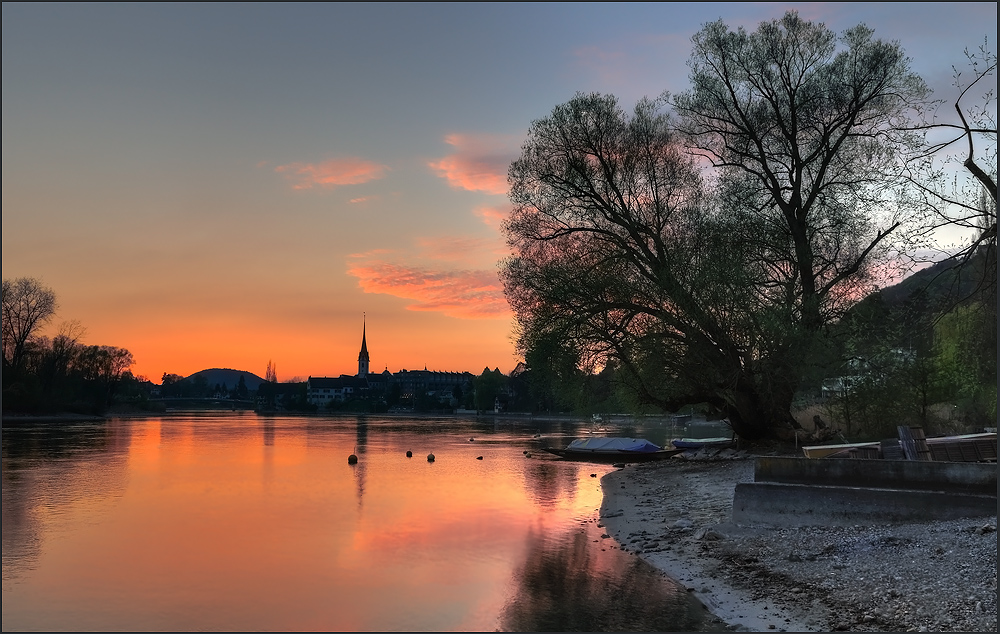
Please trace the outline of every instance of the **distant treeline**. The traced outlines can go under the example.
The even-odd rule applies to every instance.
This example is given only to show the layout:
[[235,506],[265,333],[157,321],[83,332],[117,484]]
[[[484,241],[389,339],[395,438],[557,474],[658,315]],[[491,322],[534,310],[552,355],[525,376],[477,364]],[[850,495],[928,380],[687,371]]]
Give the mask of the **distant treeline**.
[[39,332],[56,314],[57,304],[54,292],[33,278],[20,278],[12,280],[3,280],[2,304],[3,316],[3,408],[5,412],[42,413],[67,412],[85,414],[101,414],[114,403],[130,402],[141,406],[146,400],[150,383],[143,378],[133,376],[129,368],[134,364],[132,354],[126,349],[104,345],[85,345],[80,341],[85,331],[76,321],[63,323],[54,337],[41,336]]

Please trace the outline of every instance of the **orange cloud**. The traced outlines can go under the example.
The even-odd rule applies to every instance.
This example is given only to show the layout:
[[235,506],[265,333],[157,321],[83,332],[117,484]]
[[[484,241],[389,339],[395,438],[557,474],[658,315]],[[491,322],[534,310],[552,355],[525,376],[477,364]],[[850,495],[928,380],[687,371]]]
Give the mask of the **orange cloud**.
[[354,255],[347,272],[358,278],[360,287],[367,293],[386,294],[415,301],[406,309],[416,311],[434,311],[453,317],[467,319],[489,319],[510,317],[510,310],[503,293],[503,289],[495,270],[435,270],[428,267],[391,262],[383,258],[385,251]]
[[514,136],[490,135],[449,134],[444,141],[454,147],[455,153],[438,161],[433,161],[427,164],[440,176],[446,179],[452,188],[483,192],[496,195],[506,195],[508,190],[507,183],[507,172],[510,164],[518,154],[517,140]]
[[360,184],[383,177],[388,168],[383,165],[355,157],[339,159],[332,159],[318,163],[303,163],[297,162],[275,167],[275,171],[284,175],[292,184],[293,189],[309,189],[313,187],[322,187],[328,189],[333,189],[340,186]]

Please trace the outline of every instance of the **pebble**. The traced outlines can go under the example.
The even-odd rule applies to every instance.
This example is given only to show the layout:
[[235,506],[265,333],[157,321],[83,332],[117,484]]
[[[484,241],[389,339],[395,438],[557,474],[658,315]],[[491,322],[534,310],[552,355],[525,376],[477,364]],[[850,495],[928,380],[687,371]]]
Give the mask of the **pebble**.
[[[621,543],[643,535],[645,527],[676,547],[670,556],[665,548],[654,548],[652,539],[632,541],[655,566],[660,556],[682,557],[692,578],[717,575],[723,597],[730,587],[763,601],[815,630],[941,631],[996,631],[997,544],[996,517],[990,517],[896,525],[821,526],[796,528],[744,527],[737,531],[726,529],[725,538],[714,541],[705,538],[717,526],[730,521],[734,483],[753,481],[753,461],[691,462],[685,460],[641,465],[623,472],[612,472],[605,481],[605,503],[623,507],[612,515],[605,510],[601,517],[625,516],[607,529]],[[642,512],[651,492],[657,504]],[[703,539],[695,545],[689,540],[698,535]]]

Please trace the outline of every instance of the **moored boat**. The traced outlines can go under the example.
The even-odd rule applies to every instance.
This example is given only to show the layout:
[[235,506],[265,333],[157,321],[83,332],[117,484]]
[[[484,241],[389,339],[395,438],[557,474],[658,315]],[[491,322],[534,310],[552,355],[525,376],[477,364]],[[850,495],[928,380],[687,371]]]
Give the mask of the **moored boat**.
[[730,447],[734,445],[734,440],[730,437],[713,437],[711,438],[681,438],[672,440],[672,445],[679,450],[695,450],[705,448],[715,448],[720,449]]
[[564,449],[552,448],[545,448],[547,452],[560,456],[566,459],[599,462],[623,463],[652,461],[667,458],[680,452],[680,449],[664,449],[645,439],[600,437],[575,440]]
[[859,442],[855,443],[851,443],[805,446],[801,448],[805,457],[813,459],[823,458],[846,450],[857,449],[875,449],[879,447],[879,442]]

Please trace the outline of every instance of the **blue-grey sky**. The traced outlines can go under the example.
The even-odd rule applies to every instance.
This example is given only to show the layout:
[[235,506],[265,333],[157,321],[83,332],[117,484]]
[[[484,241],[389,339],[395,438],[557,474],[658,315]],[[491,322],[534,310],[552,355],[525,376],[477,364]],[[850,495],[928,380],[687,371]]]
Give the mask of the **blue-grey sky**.
[[719,19],[751,29],[791,8],[840,32],[864,21],[881,39],[900,40],[917,70],[942,98],[953,97],[952,66],[964,64],[963,49],[996,42],[996,3],[822,4],[582,4],[87,5],[3,4],[3,277],[40,276],[60,297],[59,320],[78,319],[88,330],[87,342],[126,346],[137,357],[136,371],[157,379],[164,372],[186,373],[217,365],[263,372],[269,358],[278,365],[279,378],[355,372],[362,313],[366,312],[373,367],[480,371],[484,365],[509,370],[516,363],[509,317],[494,270],[504,251],[497,224],[506,211],[505,173],[530,123],[580,91],[612,92],[627,106],[641,97],[686,90],[690,37],[705,23]]

